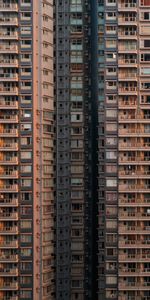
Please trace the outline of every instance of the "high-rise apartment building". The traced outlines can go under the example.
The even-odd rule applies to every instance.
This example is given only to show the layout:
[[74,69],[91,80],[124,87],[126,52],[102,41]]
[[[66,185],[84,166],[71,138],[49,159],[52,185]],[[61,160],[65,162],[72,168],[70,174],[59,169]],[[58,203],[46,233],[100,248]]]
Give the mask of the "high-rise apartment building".
[[56,300],[75,300],[92,299],[92,261],[92,212],[94,199],[92,198],[93,188],[92,171],[92,144],[93,134],[91,113],[93,104],[92,101],[91,59],[91,1],[87,0],[64,0],[55,1],[56,27],[56,76],[55,80],[56,84],[56,106],[57,110],[56,114],[57,148],[57,163],[56,167],[57,171],[56,178],[57,213],[56,236]]
[[53,218],[54,193],[53,178],[53,56],[53,0],[0,0],[0,300],[23,300],[27,299],[42,300],[54,299],[54,249],[53,237],[54,229]]
[[98,34],[98,89],[99,111],[99,197],[98,205],[99,205],[98,260],[98,300],[108,299],[121,300],[150,300],[150,178],[150,63],[150,0],[109,0],[103,1],[99,0],[97,4]]

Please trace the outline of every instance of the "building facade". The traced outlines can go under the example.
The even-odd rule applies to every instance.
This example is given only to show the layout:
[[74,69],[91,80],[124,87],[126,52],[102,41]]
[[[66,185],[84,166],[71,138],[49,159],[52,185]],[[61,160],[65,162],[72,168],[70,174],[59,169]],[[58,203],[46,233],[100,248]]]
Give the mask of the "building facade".
[[49,300],[54,298],[54,220],[53,212],[54,204],[53,162],[54,158],[53,151],[53,101],[53,0],[0,0],[0,7],[0,299],[16,300],[21,299]]
[[56,245],[56,300],[92,299],[92,207],[94,200],[92,197],[93,184],[92,179],[92,120],[91,111],[92,107],[91,72],[91,1],[73,0],[67,0],[65,1],[55,1],[55,8],[56,22],[55,27],[56,31],[55,35],[56,39],[56,76],[55,80],[56,84],[56,130],[57,134],[56,141],[57,147],[56,160],[56,180],[57,184],[56,189],[57,204]]
[[150,251],[149,241],[150,227],[150,197],[149,193],[150,185],[150,169],[149,165],[150,151],[150,98],[149,94],[150,84],[150,8],[150,0],[109,0],[103,1],[99,0],[97,4],[98,32],[98,91],[99,113],[99,180],[98,221],[98,299],[110,299],[127,300],[131,299],[146,300],[150,299],[150,265],[149,261]]

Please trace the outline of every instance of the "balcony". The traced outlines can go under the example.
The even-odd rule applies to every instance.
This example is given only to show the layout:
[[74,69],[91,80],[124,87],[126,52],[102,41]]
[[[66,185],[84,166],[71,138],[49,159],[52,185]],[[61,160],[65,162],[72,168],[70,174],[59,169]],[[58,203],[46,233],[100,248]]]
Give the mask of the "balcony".
[[136,98],[126,99],[125,99],[122,97],[121,96],[118,102],[119,108],[123,109],[124,108],[125,110],[130,109],[135,110],[137,102],[137,99]]
[[8,115],[0,114],[0,123],[17,123],[18,121],[18,116],[16,115],[10,115],[12,114]]
[[118,275],[121,276],[150,276],[150,269],[147,269],[147,271],[145,270],[144,272],[142,269],[138,268],[134,269],[124,268],[125,269],[121,269],[118,271]]
[[18,32],[8,31],[3,31],[5,30],[1,31],[0,32],[0,39],[10,39],[8,40],[12,39],[15,40],[13,39],[18,39]]
[[6,142],[3,143],[2,144],[0,140],[0,151],[17,151],[18,149],[18,143],[4,143]]
[[144,141],[138,142],[137,142],[133,140],[133,141],[131,144],[130,142],[126,143],[120,142],[119,145],[119,150],[121,151],[126,150],[127,152],[130,148],[130,152],[132,149],[133,151],[138,150],[144,151],[145,150],[149,150],[150,148],[150,143],[142,142]]
[[10,178],[18,178],[18,171],[17,170],[13,170],[12,168],[12,170],[8,169],[3,168],[5,169],[1,170],[0,171],[0,179],[3,178],[7,178],[5,179]]
[[5,12],[9,11],[8,12],[10,11],[11,12],[15,11],[13,12],[17,12],[18,10],[18,4],[12,3],[0,3],[0,11],[3,12],[3,11]]
[[0,109],[18,109],[18,101],[8,101],[0,100]]
[[0,193],[7,193],[18,192],[18,185],[16,184],[12,185],[6,184],[2,185],[0,185]]
[[[128,95],[126,94],[131,95],[137,95],[137,87],[135,86],[119,86],[119,90],[118,88],[119,92],[119,94],[122,95]],[[127,79],[126,80],[127,82]]]
[[18,130],[16,129],[10,129],[0,128],[0,136],[3,137],[10,137],[10,136],[14,137],[18,137]]
[[[18,213],[16,213],[12,212],[14,213],[4,212],[2,213],[0,213],[0,220],[11,221],[17,221],[18,219]],[[18,230],[18,228],[14,226],[15,227],[9,227],[3,228],[5,227],[1,228],[0,227],[0,232],[4,232],[2,231],[6,230],[6,232],[11,232],[11,233],[15,232],[15,234]]]
[[10,58],[6,59],[5,57],[1,58],[0,59],[0,66],[5,67],[10,67],[8,68],[13,67],[18,67],[18,60],[16,59],[8,59]]
[[136,290],[140,291],[145,290],[149,290],[150,286],[150,283],[142,282],[144,283],[134,282],[127,282],[129,283],[121,282],[123,283],[119,283],[119,290],[130,290],[134,291]]
[[131,157],[128,156],[124,157],[126,156],[122,156],[120,155],[119,159],[119,163],[121,164],[125,164],[130,162],[130,163],[134,165],[138,164],[149,165],[150,158],[149,156],[139,155],[135,154],[134,156],[129,156]]
[[3,156],[2,159],[0,154],[0,165],[18,165],[18,157],[14,156],[10,157],[12,156],[8,157]]
[[0,284],[0,288],[1,292],[3,290],[9,291],[7,290],[18,290],[18,283],[14,282],[2,281],[4,282]]
[[129,199],[131,198],[127,199],[129,198],[125,198],[120,195],[119,200],[119,207],[124,207],[128,206],[133,207],[139,206],[137,207],[149,207],[150,205],[150,199],[145,197],[144,196],[143,194],[140,198],[139,195],[139,193],[137,197],[137,195],[133,198]]
[[119,219],[120,221],[125,220],[130,220],[128,221],[136,220],[134,221],[138,220],[142,220],[140,221],[145,220],[149,220],[150,216],[150,212],[148,215],[148,213],[140,212],[134,211],[136,212],[130,212],[132,213],[126,212],[120,212],[119,215]]
[[[118,52],[121,53],[137,53],[137,44],[129,45],[127,43],[127,45],[120,42],[118,46]],[[133,37],[132,38],[133,40]]]
[[10,81],[10,82],[14,81],[18,81],[18,74],[16,73],[1,73],[0,76],[0,81],[2,82],[6,81],[6,82]]
[[5,240],[1,240],[0,243],[0,248],[11,248],[9,249],[14,248],[18,248],[18,241],[13,240],[11,241],[12,240],[8,241],[4,239]]
[[126,193],[127,189],[130,192],[137,193],[144,192],[142,193],[146,192],[149,192],[150,194],[150,185],[144,184],[142,184],[138,183],[140,184],[134,183],[136,184],[119,184],[119,192],[124,193]]
[[0,256],[0,263],[4,262],[11,263],[17,263],[18,261],[18,255],[8,255],[1,253]]
[[123,177],[124,178],[131,178],[129,179],[135,178],[139,178],[144,179],[144,177],[149,178],[150,176],[150,170],[146,167],[148,166],[143,167],[145,166],[131,166],[129,170],[129,168],[125,166],[124,168],[121,167],[119,171],[119,178]]
[[126,71],[123,72],[119,71],[118,76],[119,81],[136,81],[137,79],[137,72],[124,72]]
[[0,86],[0,95],[18,95],[18,88],[16,87],[6,87],[2,86],[4,87]]
[[0,203],[0,207],[3,207],[1,206],[6,207],[17,207],[18,205],[18,198],[8,198],[5,196],[1,197],[3,196],[1,194]]
[[118,39],[123,40],[123,39],[128,40],[136,40],[137,38],[137,34],[136,30],[134,31],[124,30],[120,30],[122,31],[118,31]]
[[[11,17],[1,17],[0,20],[0,26],[4,26],[2,25],[7,26],[13,25],[14,26],[18,26],[18,18],[14,17],[13,18]],[[1,11],[1,6],[0,9]]]
[[4,45],[0,45],[0,53],[8,53],[6,54],[10,53],[14,53],[17,54],[18,52],[18,46],[16,45],[10,45],[2,44]]
[[[119,226],[119,234],[148,234],[149,236],[150,230],[150,226],[146,226],[142,228],[142,226],[138,226],[134,225],[136,226]],[[149,242],[150,244],[150,241]]]
[[143,136],[147,137],[148,135],[148,138],[150,134],[149,130],[143,130],[145,129],[141,127],[141,129],[139,128],[132,127],[132,128],[130,127],[125,129],[121,128],[119,130],[119,135],[122,136],[129,136],[127,137],[131,136],[130,137],[132,136],[145,137]]
[[[132,110],[132,112],[128,110],[127,112],[126,110],[122,112],[120,110],[119,115],[119,122],[122,123],[120,122],[130,123],[134,123],[138,124],[137,123],[141,124],[142,123],[146,123],[146,124],[150,123],[150,114],[143,113],[142,111],[137,114],[137,112]],[[145,129],[150,131],[150,129],[148,128],[147,128]],[[142,129],[142,126],[141,127]]]
[[119,57],[118,64],[120,66],[126,68],[130,68],[137,67],[137,59],[135,58],[127,59],[129,58],[124,58],[124,59]]
[[136,1],[130,1],[128,2],[124,1],[120,1],[120,3],[118,3],[118,11],[129,11],[130,12],[138,10],[137,9],[137,3],[134,2]]
[[3,276],[5,277],[10,276],[18,276],[18,269],[16,268],[0,268],[0,277]]
[[136,14],[132,13],[132,15],[128,16],[127,14],[123,14],[119,16],[118,21],[118,25],[137,25],[137,19]]
[[[150,245],[150,241],[148,240],[119,240],[119,248],[122,249],[120,248],[125,249],[123,248],[128,249],[126,248],[133,249],[149,249]],[[136,235],[138,233],[131,233]],[[124,234],[126,235],[127,234],[123,233]],[[140,238],[140,235],[139,236]]]
[[150,261],[150,254],[138,254],[134,253],[136,254],[119,254],[119,262],[145,262]]

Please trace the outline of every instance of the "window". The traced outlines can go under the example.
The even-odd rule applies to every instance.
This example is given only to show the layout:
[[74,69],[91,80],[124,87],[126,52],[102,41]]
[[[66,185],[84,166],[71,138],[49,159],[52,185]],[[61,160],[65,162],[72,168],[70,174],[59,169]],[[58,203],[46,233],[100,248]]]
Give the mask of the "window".
[[110,146],[108,145],[113,146],[117,145],[117,138],[115,137],[106,137],[106,145]]
[[21,159],[31,159],[32,157],[32,152],[30,151],[22,151],[21,154]]
[[106,159],[116,159],[117,157],[117,152],[115,151],[106,151]]
[[20,227],[23,229],[31,229],[32,227],[32,221],[30,220],[21,220],[20,223]]
[[30,179],[21,179],[21,186],[24,187],[31,187],[32,185],[32,180]]
[[32,144],[32,138],[30,137],[25,137],[21,138],[21,145],[24,146],[28,146]]
[[21,165],[21,172],[24,173],[31,173],[32,169],[32,166],[30,165]]
[[30,235],[25,234],[27,235],[23,234],[21,234],[20,237],[21,242],[24,243],[31,243],[32,241],[32,236]]
[[106,187],[117,187],[117,178],[109,178],[107,179],[106,180]]
[[117,131],[117,123],[107,123],[106,126],[106,131],[113,132],[113,131]]

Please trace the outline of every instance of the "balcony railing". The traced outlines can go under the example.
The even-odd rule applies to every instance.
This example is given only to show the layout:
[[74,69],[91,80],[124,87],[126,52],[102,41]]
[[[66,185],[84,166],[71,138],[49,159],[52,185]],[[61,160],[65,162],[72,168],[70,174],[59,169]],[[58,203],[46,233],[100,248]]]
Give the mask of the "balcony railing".
[[118,20],[119,24],[124,23],[126,24],[129,23],[129,25],[133,23],[136,23],[137,21],[137,17],[135,16],[122,16],[118,18]]
[[119,162],[122,163],[130,162],[134,162],[143,163],[141,162],[148,164],[146,163],[150,161],[150,156],[144,157],[145,156],[140,156],[134,155],[136,156],[128,157],[120,156],[119,158]]
[[127,65],[128,68],[131,64],[137,64],[137,59],[133,59],[132,57],[132,59],[126,58],[123,59],[119,58],[118,62],[119,64],[123,64],[124,66],[124,64]]
[[18,241],[12,240],[14,241],[9,240],[11,241],[3,240],[1,241],[0,242],[0,248],[18,248]]
[[18,269],[16,268],[0,268],[0,276],[18,276]]
[[137,50],[137,45],[136,44],[134,45],[130,45],[132,46],[128,45],[128,46],[123,44],[119,44],[118,49],[119,51],[128,52],[129,51],[130,52],[134,51],[132,52],[136,52]]
[[150,283],[148,282],[138,283],[140,282],[131,282],[125,283],[121,282],[123,283],[119,283],[119,289],[121,290],[125,290],[123,289],[128,290],[136,290],[134,289],[138,290],[142,290],[140,291],[145,290],[149,290],[150,286]]
[[135,207],[137,205],[138,207],[142,207],[144,206],[149,207],[150,203],[150,199],[147,199],[143,197],[143,199],[139,197],[137,197],[133,199],[128,199],[127,197],[127,199],[121,196],[119,198],[119,206],[129,205],[133,207]]
[[[10,17],[1,17],[0,20],[0,25],[18,25],[18,20],[15,16],[14,18]],[[1,6],[0,8],[1,10]]]
[[13,38],[18,39],[18,32],[12,32],[14,31],[10,32],[12,31],[4,32],[6,31],[0,31],[0,39],[3,38],[8,38],[8,39],[12,38],[15,39]]
[[13,199],[6,198],[6,196],[2,199],[0,199],[0,206],[6,207],[4,206],[9,207],[14,206],[14,207],[18,206],[18,199],[16,198],[11,198]]
[[16,101],[8,101],[0,100],[0,106],[1,110],[3,107],[4,109],[8,108],[11,109],[9,108],[16,109],[18,108],[18,102]]
[[14,282],[14,283],[6,281],[7,282],[3,281],[3,283],[0,283],[0,290],[18,290],[18,283]]
[[6,142],[2,143],[0,141],[0,150],[4,150],[2,151],[7,150],[5,151],[11,150],[15,150],[15,152],[18,148],[18,144],[16,143],[4,143]]
[[134,261],[132,262],[136,261],[136,262],[142,261],[146,262],[144,261],[150,260],[150,254],[138,254],[140,255],[136,254],[119,254],[119,261],[130,261],[128,262]]
[[5,53],[12,52],[17,53],[18,51],[18,46],[16,45],[8,45],[2,44],[4,45],[0,45],[0,52],[7,52]]
[[9,165],[9,164],[13,165],[17,165],[18,163],[18,158],[16,156],[12,157],[11,156],[9,157],[5,157],[5,156],[1,159],[0,157],[0,165]]
[[145,275],[149,276],[150,270],[150,269],[144,270],[143,270],[139,268],[132,269],[126,268],[122,269],[119,269],[119,276],[138,276],[140,274],[142,276],[147,276]]
[[118,38],[123,39],[127,39],[125,40],[131,39],[129,40],[133,39],[136,39],[137,37],[137,32],[135,31],[129,31],[121,30],[123,31],[119,31],[118,34]]
[[0,253],[0,263],[3,262],[18,262],[18,255],[10,255],[12,254],[8,255]]
[[18,122],[18,116],[16,115],[0,115],[0,123],[4,122],[9,123],[10,122],[14,122],[14,123]]
[[[6,219],[11,220],[18,220],[18,213],[0,213],[0,220],[8,220]],[[17,231],[17,227],[12,228],[14,227],[6,227],[5,229],[9,231],[13,231],[13,229],[15,233]],[[2,230],[0,227],[0,232]]]
[[18,185],[14,184],[16,185],[3,184],[5,185],[0,185],[0,192],[18,192]]
[[18,79],[18,74],[16,73],[1,73],[0,76],[0,80],[3,81],[12,81],[10,80],[15,81],[13,80],[17,81]]
[[1,138],[3,136],[14,136],[14,137],[18,136],[18,130],[16,129],[10,129],[0,128],[0,134]]
[[129,1],[131,2],[125,2],[127,1],[119,3],[118,4],[118,9],[129,10],[136,9],[137,7],[137,3],[133,2]]
[[2,86],[4,87],[0,87],[0,95],[7,94],[18,94],[18,88],[16,87],[6,87]]
[[138,184],[134,183],[136,184],[120,184],[119,187],[119,192],[122,192],[126,190],[131,191],[137,192],[144,191],[146,192],[148,190],[149,192],[150,188],[150,185]]
[[137,212],[136,210],[133,212],[120,212],[119,215],[119,219],[123,219],[125,218],[129,219],[127,218],[132,219],[132,218],[135,219],[139,219],[137,218],[141,219],[145,219],[146,217],[146,219],[150,217],[150,213],[146,213],[145,211],[145,213],[141,211],[142,212]]
[[18,176],[18,171],[14,170],[2,170],[4,171],[0,171],[0,178],[7,177],[13,177],[17,178]]
[[123,86],[125,87],[119,87],[119,93],[128,93],[126,92],[133,93],[137,93],[137,87],[133,86],[134,87],[129,87]]
[[14,3],[0,3],[0,10],[13,11],[13,10],[17,11],[18,9],[18,5]]

